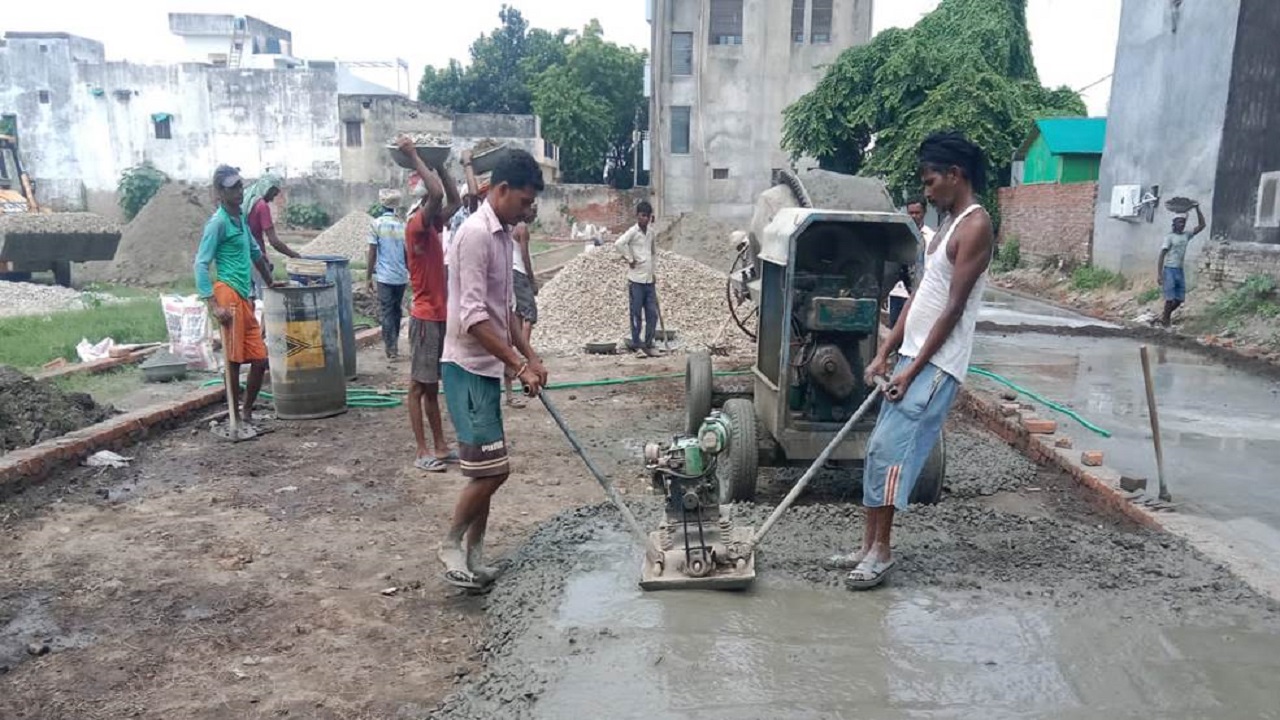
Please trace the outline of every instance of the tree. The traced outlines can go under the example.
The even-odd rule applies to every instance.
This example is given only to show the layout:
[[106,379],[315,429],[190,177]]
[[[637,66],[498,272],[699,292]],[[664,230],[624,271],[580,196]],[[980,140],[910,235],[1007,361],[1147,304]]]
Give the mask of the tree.
[[815,88],[785,111],[783,146],[794,156],[815,156],[824,169],[883,176],[901,201],[919,189],[915,151],[931,131],[960,130],[985,151],[990,161],[989,176],[994,182],[1007,182],[1012,157],[1038,117],[1084,115],[1087,110],[1077,94],[1066,88],[1050,90],[1040,85],[1026,25],[1026,0],[942,0],[937,9],[910,29],[892,29],[877,35],[870,44],[844,51]]
[[593,19],[569,44],[565,60],[543,71],[533,82],[533,110],[541,117],[544,137],[561,147],[561,172],[568,182],[598,183],[605,179],[616,187],[630,187],[633,179],[634,149],[633,135],[645,104],[643,97],[643,75],[646,54],[631,47],[622,47],[603,39],[603,28]]

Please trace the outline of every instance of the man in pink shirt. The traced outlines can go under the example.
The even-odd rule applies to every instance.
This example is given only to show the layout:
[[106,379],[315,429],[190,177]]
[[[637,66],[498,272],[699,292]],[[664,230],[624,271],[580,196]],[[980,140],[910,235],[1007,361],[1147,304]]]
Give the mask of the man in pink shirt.
[[495,580],[497,570],[483,565],[483,544],[492,497],[510,474],[502,415],[502,379],[508,370],[520,380],[529,396],[536,397],[546,382],[548,374],[515,320],[513,305],[513,240],[509,229],[523,219],[544,187],[541,168],[529,153],[514,150],[493,171],[487,201],[461,225],[453,241],[448,278],[446,330],[441,369],[448,410],[457,435],[461,469],[469,481],[460,493],[450,528],[437,555],[445,568],[445,582],[463,589],[481,589]]

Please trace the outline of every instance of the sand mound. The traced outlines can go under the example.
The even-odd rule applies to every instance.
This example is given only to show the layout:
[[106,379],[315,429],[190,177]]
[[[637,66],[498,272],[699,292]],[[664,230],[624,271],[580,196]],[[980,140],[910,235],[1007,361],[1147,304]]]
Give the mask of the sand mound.
[[82,393],[64,393],[51,383],[36,380],[9,366],[0,366],[0,454],[39,443],[104,420],[115,412],[110,406],[100,406],[89,395]]
[[657,247],[695,260],[719,272],[727,273],[738,254],[731,243],[730,236],[735,230],[746,230],[747,223],[737,223],[716,219],[704,214],[689,212],[662,219],[655,226]]
[[367,254],[368,242],[373,220],[366,211],[352,211],[299,250],[307,256],[330,255],[340,255],[354,261],[363,261]]
[[108,262],[91,262],[78,267],[73,273],[84,282],[107,282],[154,286],[192,279],[194,258],[205,225],[214,210],[209,188],[198,188],[180,183],[166,183],[130,223],[124,226],[115,259]]

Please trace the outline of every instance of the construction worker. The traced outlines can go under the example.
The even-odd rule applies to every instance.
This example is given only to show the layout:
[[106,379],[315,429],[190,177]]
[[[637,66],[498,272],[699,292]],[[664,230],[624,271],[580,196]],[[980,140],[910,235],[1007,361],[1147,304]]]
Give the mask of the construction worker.
[[[980,306],[995,242],[991,219],[976,198],[985,189],[987,163],[983,152],[959,133],[935,133],[921,143],[918,159],[926,195],[946,220],[926,249],[923,279],[903,310],[904,319],[898,322],[865,371],[868,384],[882,377],[889,377],[877,423],[869,439],[863,479],[863,503],[866,508],[866,523],[860,549],[852,553],[829,558],[828,566],[850,570],[845,586],[858,591],[880,585],[894,566],[890,542],[895,509],[906,509],[919,475],[939,439],[947,415],[968,368]],[[898,357],[891,369],[888,358],[896,352]]]
[[[658,356],[653,344],[656,333],[658,313],[656,286],[656,256],[652,231],[653,207],[646,201],[641,201],[636,208],[637,223],[619,237],[615,244],[622,257],[628,264],[629,305],[631,332],[629,348],[648,357]],[[643,343],[641,339],[642,320],[644,332]]]
[[379,301],[380,321],[385,354],[388,360],[398,360],[398,343],[403,312],[403,302],[405,291],[410,279],[406,253],[405,224],[397,214],[403,196],[399,189],[389,188],[379,191],[380,215],[371,223],[367,254],[367,287],[371,294],[375,293]]
[[932,240],[935,232],[924,223],[927,210],[924,199],[914,197],[906,205],[906,212],[915,223],[921,235],[922,244],[914,267],[905,264],[900,266],[898,281],[890,292],[889,301],[889,327],[893,328],[897,323],[920,273],[923,273],[923,259],[925,249]]
[[[266,173],[245,190],[243,203],[241,207],[242,215],[247,218],[250,231],[267,261],[267,265],[274,273],[274,266],[267,252],[267,244],[288,258],[298,258],[302,256],[279,239],[275,229],[271,206],[281,192],[283,185],[279,177],[273,174]],[[253,278],[253,297],[263,298],[262,288],[257,278]]]
[[[223,347],[229,377],[233,379],[231,390],[232,402],[229,410],[245,435],[257,433],[249,425],[252,418],[252,409],[261,388],[268,361],[267,350],[252,302],[252,269],[257,269],[265,286],[283,285],[272,281],[270,268],[260,247],[252,238],[242,210],[244,185],[237,168],[221,164],[214,173],[213,183],[220,204],[205,226],[193,267],[198,294],[222,327]],[[240,367],[244,363],[251,364],[241,409],[239,383]],[[216,278],[211,276],[210,265],[216,261]]]
[[444,567],[444,581],[463,589],[479,589],[494,581],[497,571],[483,563],[483,546],[492,497],[506,480],[510,472],[502,415],[502,378],[507,370],[513,371],[530,397],[537,397],[548,376],[540,358],[516,329],[513,307],[512,262],[514,244],[508,229],[526,216],[543,187],[542,170],[530,153],[514,149],[494,168],[486,201],[460,228],[454,241],[448,285],[448,318],[441,374],[450,416],[457,435],[462,473],[470,480],[458,497],[452,523],[437,554]]
[[1192,231],[1186,232],[1186,216],[1178,216],[1172,222],[1172,232],[1165,237],[1159,257],[1158,283],[1162,289],[1165,302],[1161,322],[1164,327],[1170,327],[1173,313],[1184,303],[1186,295],[1186,284],[1184,267],[1186,250],[1191,240],[1206,228],[1206,220],[1198,203],[1192,206],[1197,216],[1197,227]]
[[[517,331],[523,336],[526,343],[530,343],[533,329],[538,319],[536,296],[538,292],[532,269],[530,224],[537,220],[537,206],[533,205],[527,216],[511,231],[515,246],[513,254],[513,289],[515,301]],[[508,406],[517,409],[525,407],[526,402],[512,393],[513,376],[507,373],[505,380],[505,386]]]

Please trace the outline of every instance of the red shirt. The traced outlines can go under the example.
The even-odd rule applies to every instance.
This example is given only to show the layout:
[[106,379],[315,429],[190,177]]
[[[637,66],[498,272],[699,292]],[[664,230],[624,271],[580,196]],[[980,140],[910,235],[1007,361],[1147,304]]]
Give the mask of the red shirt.
[[269,205],[264,199],[259,198],[251,209],[248,218],[249,229],[253,238],[257,241],[264,253],[266,249],[266,230],[273,228],[273,218]]
[[405,238],[408,251],[408,264],[412,289],[411,317],[426,321],[445,322],[447,315],[447,288],[443,245],[441,235],[444,225],[440,218],[428,224],[425,211],[419,211],[410,218],[405,229]]

